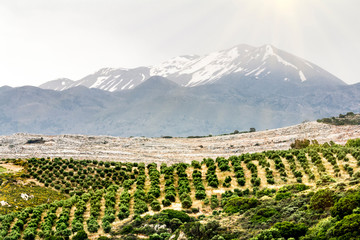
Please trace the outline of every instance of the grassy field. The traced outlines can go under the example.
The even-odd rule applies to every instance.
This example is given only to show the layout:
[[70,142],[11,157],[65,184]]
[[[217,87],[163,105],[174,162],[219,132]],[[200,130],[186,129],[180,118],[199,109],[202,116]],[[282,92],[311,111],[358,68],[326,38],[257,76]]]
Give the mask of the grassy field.
[[[0,201],[5,202],[11,206],[0,206],[0,218],[3,222],[0,226],[0,239],[47,239],[53,235],[61,239],[77,238],[80,234],[85,234],[91,239],[97,239],[101,236],[116,239],[168,239],[171,234],[178,234],[192,235],[190,227],[184,223],[205,225],[215,221],[220,225],[212,231],[222,237],[213,239],[247,239],[256,235],[267,229],[271,230],[275,225],[283,222],[302,223],[307,229],[330,217],[330,207],[349,191],[357,191],[360,181],[360,151],[355,140],[345,146],[329,144],[320,145],[316,143],[302,149],[292,149],[285,151],[269,151],[215,159],[204,158],[202,162],[194,161],[190,164],[179,163],[169,166],[165,164],[104,162],[92,160],[54,159],[35,158],[23,160],[7,160],[6,164],[21,166],[22,170],[11,174],[1,173]],[[319,211],[310,209],[312,196],[322,189],[329,189],[333,195],[330,206]],[[200,234],[198,239],[207,238],[212,239],[215,235]]]

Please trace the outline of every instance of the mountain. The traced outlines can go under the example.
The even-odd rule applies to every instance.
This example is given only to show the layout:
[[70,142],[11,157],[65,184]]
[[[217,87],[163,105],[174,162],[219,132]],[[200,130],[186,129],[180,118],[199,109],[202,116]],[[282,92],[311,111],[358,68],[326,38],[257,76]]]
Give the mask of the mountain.
[[181,86],[190,87],[216,83],[223,80],[230,75],[236,75],[239,82],[250,80],[255,83],[258,79],[271,81],[273,85],[275,80],[278,84],[285,84],[290,83],[299,85],[314,86],[318,86],[324,84],[334,86],[346,85],[341,80],[312,63],[269,45],[265,45],[258,48],[243,44],[228,49],[211,53],[204,56],[191,55],[187,55],[176,57],[155,66],[145,67],[140,67],[132,69],[117,68],[104,68],[77,81],[73,81],[68,79],[61,79],[50,81],[39,86],[43,89],[63,90],[78,86],[84,86],[90,88],[96,88],[112,92],[133,89],[152,76],[161,76],[169,79]]
[[30,87],[13,88],[7,87],[0,88],[0,134],[9,134],[19,132],[50,134],[83,134],[125,136],[160,136],[164,135],[180,136],[201,135],[229,133],[235,130],[248,130],[253,127],[259,130],[278,128],[300,123],[305,120],[314,120],[349,112],[360,112],[360,84],[348,85],[314,64],[268,45],[257,48],[246,45],[239,45],[232,48],[200,57],[195,55],[177,57],[156,66],[130,69],[115,69],[105,68],[78,81],[60,79],[43,84],[42,88]]
[[181,86],[168,79],[161,77],[152,77],[135,88],[129,90],[112,92],[81,86],[74,87],[63,91],[48,90],[34,87],[24,87],[16,88],[4,87],[0,88],[0,134],[5,135],[20,132],[47,134],[78,134],[127,136],[181,136],[217,134],[228,133],[237,130],[247,130],[251,127],[261,130],[277,128],[300,123],[305,120],[313,120],[349,112],[360,112],[360,84],[339,86],[328,88],[318,88],[293,85],[290,92],[284,91],[280,88],[276,88],[266,91],[267,86],[263,89],[248,89],[243,87],[235,78],[228,77],[212,84],[205,84],[189,88]]

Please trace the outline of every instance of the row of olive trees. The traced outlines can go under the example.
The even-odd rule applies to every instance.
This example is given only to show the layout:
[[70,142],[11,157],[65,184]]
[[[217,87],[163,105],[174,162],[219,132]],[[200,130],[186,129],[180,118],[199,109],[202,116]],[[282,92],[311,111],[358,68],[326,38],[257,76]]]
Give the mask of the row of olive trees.
[[146,200],[145,183],[146,178],[145,169],[145,165],[142,163],[138,165],[138,170],[139,172],[136,181],[136,190],[134,194],[134,210],[135,214],[140,214],[144,213],[148,211],[148,206],[146,202],[147,198]]
[[177,164],[176,168],[176,172],[178,176],[178,190],[179,196],[182,206],[182,208],[186,209],[191,207],[192,205],[192,200],[190,194],[190,184],[186,171],[188,165],[183,163],[179,163],[181,164]]
[[208,185],[214,188],[217,188],[219,184],[219,181],[216,174],[216,167],[215,162],[213,159],[209,158],[203,160],[203,163],[205,163],[207,167],[206,179],[208,183]]
[[244,170],[242,166],[241,165],[241,160],[240,158],[236,156],[233,156],[229,158],[233,167],[234,172],[238,183],[240,186],[245,186],[246,181],[245,176]]
[[150,205],[153,211],[160,211],[161,207],[161,205],[159,201],[156,199],[160,197],[160,173],[157,168],[157,164],[156,163],[152,163],[147,166],[149,175],[150,181],[151,182],[149,191],[147,193],[147,201]]

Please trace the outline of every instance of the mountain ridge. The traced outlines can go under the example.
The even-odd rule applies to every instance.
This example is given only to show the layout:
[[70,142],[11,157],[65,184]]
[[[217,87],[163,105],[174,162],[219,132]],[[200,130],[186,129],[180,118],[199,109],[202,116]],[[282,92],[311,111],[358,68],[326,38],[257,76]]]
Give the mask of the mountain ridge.
[[172,58],[164,62],[157,65],[146,67],[139,67],[130,69],[120,68],[103,68],[92,74],[88,75],[81,79],[76,81],[68,79],[61,79],[50,81],[40,85],[41,88],[57,90],[64,90],[72,87],[81,85],[91,88],[97,88],[111,92],[127,90],[135,88],[140,84],[148,79],[152,76],[160,76],[165,77],[184,87],[191,87],[215,83],[227,76],[233,74],[237,74],[240,81],[251,79],[255,80],[260,79],[276,80],[279,82],[294,82],[298,84],[315,85],[323,84],[334,85],[346,85],[346,83],[314,64],[308,61],[290,54],[271,45],[265,45],[258,47],[254,47],[245,44],[241,44],[230,48],[210,53],[203,56],[193,55],[184,55]]
[[[285,92],[281,87],[270,89],[271,85],[260,85],[250,89],[244,88],[236,79],[225,79],[227,83],[221,82],[188,88],[176,85],[169,80],[159,77],[155,77],[147,83],[152,87],[139,87],[124,91],[112,92],[81,86],[63,91],[49,90],[33,87],[10,88],[6,87],[0,88],[0,134],[10,134],[18,132],[28,132],[48,134],[82,134],[124,136],[180,136],[220,134],[237,130],[247,130],[252,127],[261,130],[282,127],[300,123],[305,120],[314,120],[335,115],[346,112],[360,112],[360,84],[347,86],[336,86],[332,88],[315,88],[307,86],[300,87],[295,84]],[[159,82],[166,87],[160,87]]]

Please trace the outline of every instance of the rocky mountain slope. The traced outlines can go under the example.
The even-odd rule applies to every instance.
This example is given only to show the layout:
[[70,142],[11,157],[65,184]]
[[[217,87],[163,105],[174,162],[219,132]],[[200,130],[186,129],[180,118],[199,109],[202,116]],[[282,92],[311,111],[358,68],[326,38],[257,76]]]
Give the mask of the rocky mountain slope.
[[[339,144],[345,144],[348,139],[356,138],[360,138],[360,126],[336,126],[314,122],[309,122],[302,124],[278,129],[242,134],[201,138],[150,138],[142,137],[124,138],[105,136],[63,135],[49,135],[17,134],[6,136],[0,136],[0,157],[5,158],[56,157],[82,159],[90,159],[133,162],[156,162],[160,163],[164,162],[168,163],[173,162],[190,162],[193,160],[202,160],[204,156],[214,158],[220,156],[227,157],[249,152],[261,152],[267,150],[285,150],[290,148],[290,144],[296,139],[316,139],[321,143],[333,141]],[[43,137],[44,143],[27,144],[30,139],[41,139]]]
[[360,112],[360,85],[329,87],[317,87],[304,86],[300,87],[290,83],[286,86],[274,84],[265,80],[253,84],[251,80],[240,83],[236,77],[226,79],[218,83],[202,85],[190,88],[182,87],[167,79],[159,77],[153,77],[131,90],[116,92],[112,92],[80,86],[62,91],[47,90],[31,87],[10,88],[6,87],[0,88],[0,134],[12,134],[18,132],[23,132],[45,134],[84,134],[121,136],[125,137],[136,136],[158,137],[168,135],[174,136],[207,135],[211,134],[216,135],[233,132],[235,130],[243,131],[253,127],[259,130],[271,129],[298,124],[305,120],[313,120],[348,112]]

